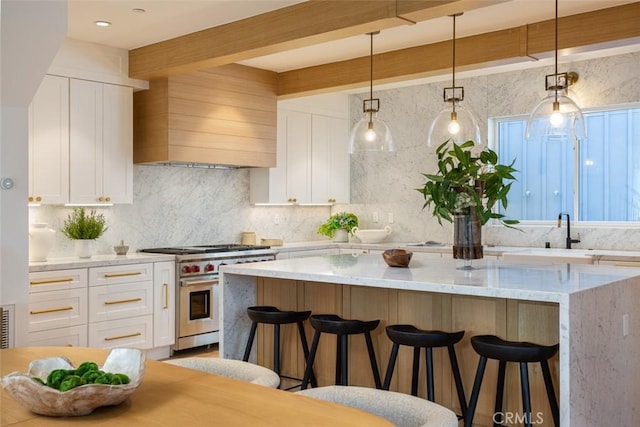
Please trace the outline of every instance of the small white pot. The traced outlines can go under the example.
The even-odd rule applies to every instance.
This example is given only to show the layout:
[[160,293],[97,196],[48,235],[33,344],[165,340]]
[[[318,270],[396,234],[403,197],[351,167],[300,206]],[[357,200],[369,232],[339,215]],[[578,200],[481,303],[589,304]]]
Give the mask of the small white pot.
[[94,240],[88,239],[82,239],[78,240],[75,240],[75,251],[76,255],[80,258],[90,258],[93,253],[93,246]]
[[334,235],[332,240],[335,242],[348,242],[348,233],[346,229],[339,229],[335,230]]

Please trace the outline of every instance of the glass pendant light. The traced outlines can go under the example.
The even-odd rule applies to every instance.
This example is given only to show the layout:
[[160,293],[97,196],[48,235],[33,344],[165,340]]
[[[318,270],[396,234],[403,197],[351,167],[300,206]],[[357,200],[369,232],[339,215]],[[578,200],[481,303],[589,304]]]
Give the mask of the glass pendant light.
[[363,101],[363,107],[364,117],[355,124],[351,132],[349,151],[351,153],[366,151],[391,152],[395,150],[391,132],[387,124],[376,116],[380,107],[380,99],[373,99],[373,36],[379,34],[379,31],[368,33],[370,36],[370,98]]
[[586,136],[585,125],[582,112],[578,105],[568,95],[568,87],[579,78],[577,73],[558,73],[558,0],[555,0],[555,73],[545,77],[545,87],[548,95],[538,103],[529,117],[525,133],[525,139],[529,141],[545,141],[583,140]]
[[435,117],[430,126],[428,134],[428,146],[438,146],[448,140],[452,140],[455,144],[460,144],[468,140],[472,140],[477,144],[481,144],[481,135],[477,120],[472,111],[459,103],[464,100],[464,87],[455,85],[456,43],[456,17],[462,15],[462,13],[457,14],[451,15],[453,19],[452,59],[452,86],[444,88],[443,93],[444,102],[451,105],[446,105],[444,109]]

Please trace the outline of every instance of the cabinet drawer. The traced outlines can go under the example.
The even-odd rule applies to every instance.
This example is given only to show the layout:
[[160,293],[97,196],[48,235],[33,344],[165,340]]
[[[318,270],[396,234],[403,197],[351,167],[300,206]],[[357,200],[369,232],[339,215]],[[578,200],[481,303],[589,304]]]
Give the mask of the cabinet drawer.
[[132,347],[142,349],[152,348],[152,333],[153,315],[148,315],[105,322],[93,323],[89,325],[89,346],[99,348]]
[[104,286],[89,287],[89,322],[95,322],[104,321],[114,319],[120,319],[128,317],[145,315],[153,313],[153,281],[147,281],[147,282],[119,284]]
[[34,293],[79,288],[87,288],[87,269],[68,269],[66,270],[60,270],[41,272],[34,272],[29,274],[29,293]]
[[140,264],[135,264],[89,268],[89,286],[98,286],[122,283],[142,282],[153,280],[153,263],[142,263]]
[[87,324],[84,325],[54,329],[46,331],[30,332],[28,335],[29,346],[65,346],[86,347],[88,342],[87,337]]
[[81,289],[73,289],[45,292],[40,292],[29,295],[29,332],[48,330],[58,328],[79,325],[87,323],[87,288]]

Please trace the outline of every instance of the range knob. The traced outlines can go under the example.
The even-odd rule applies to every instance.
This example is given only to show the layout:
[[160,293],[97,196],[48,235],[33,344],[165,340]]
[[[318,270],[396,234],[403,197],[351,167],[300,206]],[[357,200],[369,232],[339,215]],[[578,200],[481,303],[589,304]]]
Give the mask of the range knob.
[[205,265],[205,272],[210,272],[214,271],[215,267],[213,264],[209,263]]
[[187,265],[186,265],[182,267],[182,272],[185,273],[191,273],[192,271],[192,267]]
[[200,272],[200,266],[198,265],[194,265],[193,268],[193,272],[196,273]]

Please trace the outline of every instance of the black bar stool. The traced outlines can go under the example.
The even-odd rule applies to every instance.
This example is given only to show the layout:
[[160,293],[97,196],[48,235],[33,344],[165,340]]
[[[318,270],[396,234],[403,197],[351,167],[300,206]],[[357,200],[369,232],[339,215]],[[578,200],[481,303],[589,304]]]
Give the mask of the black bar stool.
[[[281,311],[277,307],[269,306],[254,306],[247,308],[247,313],[252,322],[250,333],[245,350],[243,360],[248,361],[257,329],[258,323],[270,324],[274,325],[274,343],[273,345],[274,351],[273,355],[274,363],[273,371],[283,378],[298,380],[298,378],[292,378],[281,375],[280,368],[280,325],[297,323],[300,340],[306,361],[309,356],[309,349],[303,323],[311,315],[311,311]],[[313,387],[318,386],[312,370],[310,374],[310,380]]]
[[425,360],[427,387],[427,397],[429,401],[435,402],[435,396],[433,374],[433,348],[447,347],[453,375],[462,414],[457,417],[463,419],[467,409],[466,399],[454,345],[463,338],[465,331],[460,331],[451,333],[434,330],[422,330],[408,324],[386,326],[387,335],[394,344],[393,345],[382,389],[389,390],[400,345],[413,347],[413,364],[411,394],[417,397],[418,387],[420,350],[425,347]]
[[528,369],[528,363],[540,362],[555,427],[559,426],[559,408],[553,387],[551,375],[548,363],[548,359],[554,356],[558,350],[559,345],[545,346],[527,342],[520,342],[506,341],[494,335],[473,336],[470,341],[474,349],[480,356],[478,367],[468,408],[465,418],[465,426],[471,426],[487,361],[487,359],[494,359],[499,361],[499,368],[494,417],[494,426],[502,425],[502,410],[506,362],[516,362],[520,364],[520,373],[523,408],[526,427],[532,427],[532,415],[530,397]]
[[307,388],[312,372],[313,364],[317,350],[321,334],[326,333],[337,335],[336,367],[335,376],[335,381],[336,385],[348,385],[348,335],[364,334],[376,388],[381,389],[382,387],[372,339],[370,334],[379,324],[380,320],[365,321],[344,319],[337,315],[331,314],[323,314],[319,315],[311,315],[310,322],[315,331],[314,337],[308,359],[306,369],[301,388],[303,390]]

